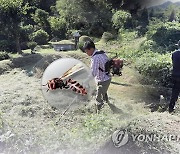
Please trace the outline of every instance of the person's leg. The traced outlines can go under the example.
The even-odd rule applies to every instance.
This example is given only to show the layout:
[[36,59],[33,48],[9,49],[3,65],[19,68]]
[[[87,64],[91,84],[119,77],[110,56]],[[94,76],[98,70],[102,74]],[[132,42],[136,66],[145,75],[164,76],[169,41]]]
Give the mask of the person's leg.
[[107,91],[111,81],[111,79],[108,80],[103,82],[99,82],[97,86],[97,93],[96,97],[97,105],[98,110],[100,110],[104,104],[103,101],[104,101],[108,102],[108,98]]
[[180,82],[178,82],[174,80],[173,83],[175,85],[173,85],[171,98],[169,106],[169,112],[172,112],[174,110],[175,104],[178,99],[178,98],[180,91]]
[[104,100],[107,104],[109,100],[107,92],[110,84],[111,83],[111,79],[108,80],[104,82],[103,83],[103,92],[102,94],[103,98],[103,102]]
[[98,83],[97,87],[97,91],[96,96],[97,105],[100,104],[104,103],[103,102],[102,96],[103,86],[102,85]]

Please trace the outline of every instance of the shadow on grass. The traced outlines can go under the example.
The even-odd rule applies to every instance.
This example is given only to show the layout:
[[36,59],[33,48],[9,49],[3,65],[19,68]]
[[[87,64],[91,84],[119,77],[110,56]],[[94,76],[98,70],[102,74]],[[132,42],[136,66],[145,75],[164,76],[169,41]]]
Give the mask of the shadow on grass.
[[124,86],[131,87],[133,85],[128,84],[124,84],[112,81],[111,84],[119,85]]
[[106,104],[108,104],[111,110],[112,110],[114,114],[123,114],[123,111],[117,107],[113,104],[109,102]]
[[[144,94],[142,96],[143,101],[144,99],[145,105],[146,107],[150,108],[151,112],[163,112],[167,111],[170,99],[171,93],[171,88],[169,88],[157,86],[151,87],[152,86],[148,87],[144,87]],[[160,99],[160,96],[163,96],[163,99]]]
[[40,54],[26,54],[25,56],[12,59],[11,61],[14,68],[21,68],[26,70],[27,66],[29,66],[33,65],[43,58],[44,57]]

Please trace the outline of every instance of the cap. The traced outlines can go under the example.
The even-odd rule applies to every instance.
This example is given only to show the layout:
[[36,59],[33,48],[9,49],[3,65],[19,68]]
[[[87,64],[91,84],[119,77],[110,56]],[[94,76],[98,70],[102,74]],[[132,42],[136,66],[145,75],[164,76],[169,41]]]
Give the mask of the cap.
[[93,41],[85,41],[87,42],[83,42],[85,43],[79,47],[83,53],[84,51],[85,53],[85,49],[95,48],[95,45]]
[[179,46],[180,46],[180,39],[177,44],[174,45]]

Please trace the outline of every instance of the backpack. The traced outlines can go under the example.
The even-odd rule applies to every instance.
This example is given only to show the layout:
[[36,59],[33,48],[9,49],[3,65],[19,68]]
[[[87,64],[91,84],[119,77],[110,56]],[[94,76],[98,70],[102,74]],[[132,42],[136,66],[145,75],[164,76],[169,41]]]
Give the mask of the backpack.
[[[108,59],[108,60],[105,64],[105,70],[103,70],[103,69],[99,67],[99,70],[106,73],[106,75],[109,75],[110,73],[110,71],[113,65],[113,59],[111,58],[112,59]],[[100,54],[105,54],[105,52],[101,50],[101,51],[96,52],[93,56]]]

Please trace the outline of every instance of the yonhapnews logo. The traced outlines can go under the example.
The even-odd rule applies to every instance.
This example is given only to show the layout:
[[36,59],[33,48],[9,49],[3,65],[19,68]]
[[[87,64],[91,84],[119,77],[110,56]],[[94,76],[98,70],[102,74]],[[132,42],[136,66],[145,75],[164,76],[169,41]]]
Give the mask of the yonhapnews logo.
[[128,132],[125,130],[117,130],[113,133],[112,138],[112,140],[114,144],[115,147],[120,147],[128,143],[129,137]]
[[180,135],[164,134],[136,134],[128,133],[127,130],[117,130],[113,133],[112,138],[112,139],[114,146],[120,148],[122,146],[127,144],[130,138],[133,142],[137,141],[140,142],[144,142],[148,143],[153,142],[167,142],[169,141],[180,142]]

